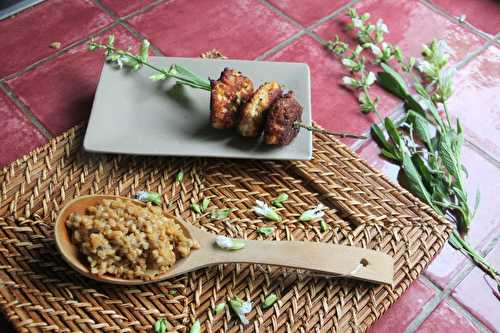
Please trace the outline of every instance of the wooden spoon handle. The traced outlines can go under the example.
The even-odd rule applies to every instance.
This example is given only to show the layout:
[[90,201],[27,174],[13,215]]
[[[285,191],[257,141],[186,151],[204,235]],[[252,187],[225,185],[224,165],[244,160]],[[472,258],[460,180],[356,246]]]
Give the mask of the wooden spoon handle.
[[232,263],[249,263],[275,265],[314,271],[323,274],[333,274],[373,282],[392,284],[393,280],[393,258],[384,253],[362,248],[332,244],[301,241],[274,241],[244,240],[246,246],[239,250],[224,250],[217,247],[214,242],[215,236],[210,234],[209,238],[203,231],[202,251],[194,251],[188,260],[191,265],[196,264],[202,267],[213,264]]

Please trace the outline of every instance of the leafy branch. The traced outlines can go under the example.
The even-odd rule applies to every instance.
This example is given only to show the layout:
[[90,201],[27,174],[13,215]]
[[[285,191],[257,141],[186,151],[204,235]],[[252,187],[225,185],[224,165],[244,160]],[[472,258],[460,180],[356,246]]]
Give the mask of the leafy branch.
[[173,78],[177,80],[177,83],[189,86],[193,88],[210,91],[211,89],[209,81],[196,75],[188,69],[180,65],[173,64],[167,69],[158,67],[148,62],[149,48],[150,44],[148,40],[142,40],[138,54],[133,54],[130,50],[126,50],[119,49],[114,46],[115,39],[114,35],[109,35],[106,44],[97,43],[95,40],[90,40],[88,44],[88,50],[93,51],[100,49],[105,50],[106,61],[113,63],[116,67],[121,68],[125,67],[131,70],[137,70],[144,66],[150,68],[158,73],[153,75],[149,78],[154,81],[159,81]]
[[[362,113],[375,112],[381,125],[372,124],[371,129],[372,136],[379,145],[383,156],[401,167],[400,182],[407,188],[441,215],[454,222],[457,228],[453,232],[449,242],[455,248],[468,255],[473,262],[494,278],[500,288],[499,272],[480,255],[463,237],[468,231],[480,200],[478,191],[473,209],[469,206],[467,192],[465,188],[466,168],[461,162],[461,151],[464,141],[463,129],[458,118],[453,125],[446,101],[453,95],[452,80],[454,70],[446,67],[449,59],[445,42],[435,40],[423,47],[422,60],[411,57],[406,59],[399,48],[384,41],[384,36],[389,30],[380,18],[375,24],[369,22],[370,15],[366,13],[360,15],[355,9],[349,9],[347,14],[352,20],[346,27],[355,33],[358,44],[353,49],[337,36],[326,44],[327,49],[342,57],[341,62],[352,75],[343,77],[342,84],[354,90],[360,90],[359,98]],[[368,90],[375,82],[404,102],[406,114],[402,120],[396,124],[389,118],[382,119],[377,110],[378,97],[372,98]],[[405,79],[390,63],[396,63],[413,81],[414,94]],[[369,59],[382,70],[376,74],[366,69]]]

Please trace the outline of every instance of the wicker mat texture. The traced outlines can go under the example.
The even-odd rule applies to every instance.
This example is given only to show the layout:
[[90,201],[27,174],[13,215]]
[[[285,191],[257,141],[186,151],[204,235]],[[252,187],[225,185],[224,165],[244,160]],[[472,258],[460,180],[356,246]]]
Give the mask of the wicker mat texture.
[[[323,135],[315,135],[313,160],[306,162],[147,157],[89,154],[82,150],[84,127],[74,128],[5,168],[0,173],[1,192],[0,203],[0,309],[20,332],[153,332],[152,326],[158,318],[166,317],[175,331],[186,332],[195,319],[200,319],[204,332],[363,332],[389,308],[430,262],[448,238],[451,227],[426,206],[364,162],[339,141]],[[312,276],[304,272],[257,265],[221,265],[200,270],[170,281],[139,287],[126,287],[103,284],[81,277],[64,262],[55,248],[52,226],[59,209],[72,198],[86,194],[116,194],[131,196],[137,191],[146,189],[163,193],[163,208],[210,232],[251,239],[267,238],[256,233],[258,226],[275,225],[276,233],[266,239],[287,240],[305,240],[349,245],[380,250],[393,256],[395,264],[394,288],[344,279]],[[283,192],[290,194],[285,206],[278,211],[284,218],[282,223],[264,221],[251,212],[256,199],[270,200]],[[243,327],[227,308],[219,316],[213,313],[214,306],[235,295],[254,302],[249,325]],[[194,215],[189,206],[205,197],[212,198],[211,207],[232,208],[234,212],[224,221],[213,221],[207,216]],[[325,218],[331,229],[322,233],[318,222],[298,222],[299,214],[321,202],[328,207]],[[281,299],[266,311],[261,309],[262,299],[273,291]],[[184,180],[180,183],[174,181],[179,170],[184,172]]]

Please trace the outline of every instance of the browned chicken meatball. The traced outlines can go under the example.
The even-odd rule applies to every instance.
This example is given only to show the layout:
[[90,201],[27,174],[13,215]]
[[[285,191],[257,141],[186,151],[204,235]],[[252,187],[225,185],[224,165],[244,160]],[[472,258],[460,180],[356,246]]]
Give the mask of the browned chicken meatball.
[[238,128],[240,134],[245,137],[257,137],[263,129],[266,117],[266,113],[273,103],[275,102],[276,98],[280,96],[282,91],[280,86],[277,82],[274,81],[270,82],[266,82],[259,87],[248,102],[241,107],[241,116]]
[[298,102],[294,97],[294,93],[291,91],[286,94],[279,97],[272,106],[268,113],[264,133],[266,144],[275,145],[287,145],[296,137],[299,132],[299,127],[295,126],[295,122],[300,122],[303,110],[302,106]]
[[218,80],[210,80],[211,84],[210,117],[210,121],[213,127],[219,129],[228,128],[232,128],[236,126],[239,118],[239,109],[241,105],[249,100],[253,92],[253,84],[251,80],[239,72],[229,68],[225,68]]

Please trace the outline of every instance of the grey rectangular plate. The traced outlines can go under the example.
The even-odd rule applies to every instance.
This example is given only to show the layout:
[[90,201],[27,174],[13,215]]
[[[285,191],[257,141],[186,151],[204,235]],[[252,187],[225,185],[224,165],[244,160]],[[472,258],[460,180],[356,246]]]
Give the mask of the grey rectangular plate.
[[[209,121],[210,92],[176,84],[173,79],[162,82],[153,82],[148,78],[155,72],[146,67],[136,72],[115,69],[110,65],[105,65],[102,71],[84,141],[84,149],[92,152],[168,156],[191,156],[291,160],[309,160],[312,156],[312,134],[308,131],[302,129],[296,139],[287,146],[276,147],[263,144],[261,139],[251,139],[240,137],[235,130],[219,130],[211,128]],[[173,64],[179,64],[187,67],[202,77],[218,78],[224,68],[229,67],[240,71],[253,80],[255,88],[266,81],[274,80],[296,93],[297,99],[304,109],[302,121],[307,124],[311,123],[310,76],[307,64],[295,63],[200,59],[167,57],[152,57],[151,62],[157,66],[167,68]]]

